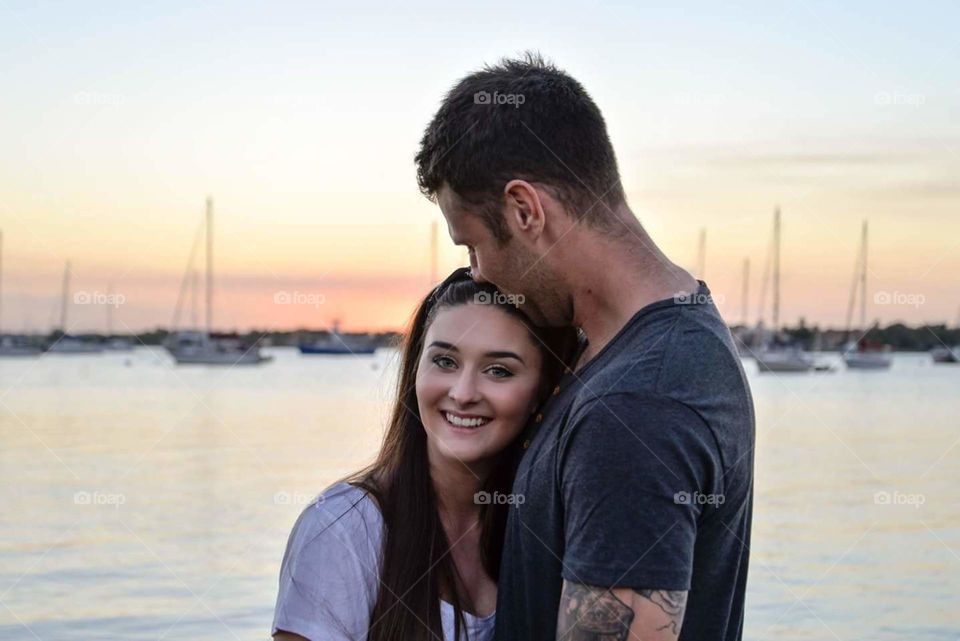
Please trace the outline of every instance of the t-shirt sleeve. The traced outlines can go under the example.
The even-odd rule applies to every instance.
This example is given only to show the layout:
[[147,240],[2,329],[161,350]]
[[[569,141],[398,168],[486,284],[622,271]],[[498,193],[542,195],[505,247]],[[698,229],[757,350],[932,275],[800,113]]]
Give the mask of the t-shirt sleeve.
[[366,638],[370,616],[377,594],[378,574],[376,550],[372,544],[374,537],[358,510],[338,514],[333,510],[315,504],[307,507],[298,519],[290,535],[280,571],[279,589],[271,635],[281,630],[297,634],[313,641],[353,641]]
[[569,581],[595,586],[646,589],[686,590],[690,588],[698,521],[703,510],[715,505],[720,481],[718,454],[707,425],[697,413],[681,403],[659,396],[618,393],[593,399],[572,415],[567,439],[560,444],[559,470],[564,513],[565,541],[562,576]]

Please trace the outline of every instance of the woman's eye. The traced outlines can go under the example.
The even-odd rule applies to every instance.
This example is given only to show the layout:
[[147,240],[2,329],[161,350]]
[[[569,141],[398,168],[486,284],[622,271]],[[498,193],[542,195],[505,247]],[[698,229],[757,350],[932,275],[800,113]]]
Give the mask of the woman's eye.
[[494,366],[486,370],[498,378],[504,378],[508,377],[513,376],[512,372],[505,368],[500,366]]
[[455,365],[454,360],[447,356],[439,355],[432,358],[432,362],[439,367],[446,369]]

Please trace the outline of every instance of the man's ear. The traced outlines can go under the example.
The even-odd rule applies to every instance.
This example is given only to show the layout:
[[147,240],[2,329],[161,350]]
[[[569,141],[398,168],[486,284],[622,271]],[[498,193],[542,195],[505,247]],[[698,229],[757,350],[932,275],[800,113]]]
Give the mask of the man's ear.
[[508,182],[504,188],[505,213],[508,225],[513,232],[532,242],[539,238],[543,232],[546,222],[543,208],[539,193],[531,183],[517,178]]

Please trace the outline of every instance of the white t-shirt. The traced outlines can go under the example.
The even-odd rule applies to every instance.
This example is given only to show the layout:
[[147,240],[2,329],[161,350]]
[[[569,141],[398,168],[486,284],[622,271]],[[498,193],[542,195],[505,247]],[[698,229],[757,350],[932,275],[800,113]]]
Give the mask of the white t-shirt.
[[[272,633],[282,630],[297,634],[313,641],[366,641],[372,611],[379,591],[379,566],[384,524],[376,502],[362,490],[346,483],[339,483],[332,486],[305,508],[292,529],[282,563]],[[466,637],[461,633],[461,641],[489,641],[493,637],[495,613],[480,618],[464,612]],[[454,641],[454,610],[451,604],[441,600],[441,617],[445,641]]]

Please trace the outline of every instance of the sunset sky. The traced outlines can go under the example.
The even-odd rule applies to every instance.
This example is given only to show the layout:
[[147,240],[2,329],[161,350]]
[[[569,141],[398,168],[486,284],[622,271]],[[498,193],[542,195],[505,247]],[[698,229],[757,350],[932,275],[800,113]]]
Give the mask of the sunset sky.
[[[776,204],[783,210],[783,320],[843,326],[862,219],[870,220],[870,319],[954,323],[960,306],[960,14],[957,3],[791,3],[691,4],[667,10],[630,2],[584,8],[558,3],[485,3],[472,9],[455,3],[155,3],[9,3],[0,8],[0,69],[5,91],[0,107],[0,226],[3,232],[3,331],[45,331],[58,324],[60,289],[66,259],[72,263],[72,290],[98,298],[112,283],[115,332],[168,326],[207,194],[215,199],[216,326],[221,329],[323,327],[339,317],[345,329],[399,329],[430,284],[429,226],[440,220],[440,276],[464,261],[465,253],[450,243],[438,209],[417,192],[412,159],[420,136],[443,94],[460,76],[500,57],[535,48],[581,81],[605,114],[631,207],[674,261],[694,267],[700,228],[707,228],[705,277],[729,322],[740,322],[742,259],[751,259],[749,322],[756,320],[760,280]],[[68,323],[74,332],[105,329],[105,304],[73,304]]]

